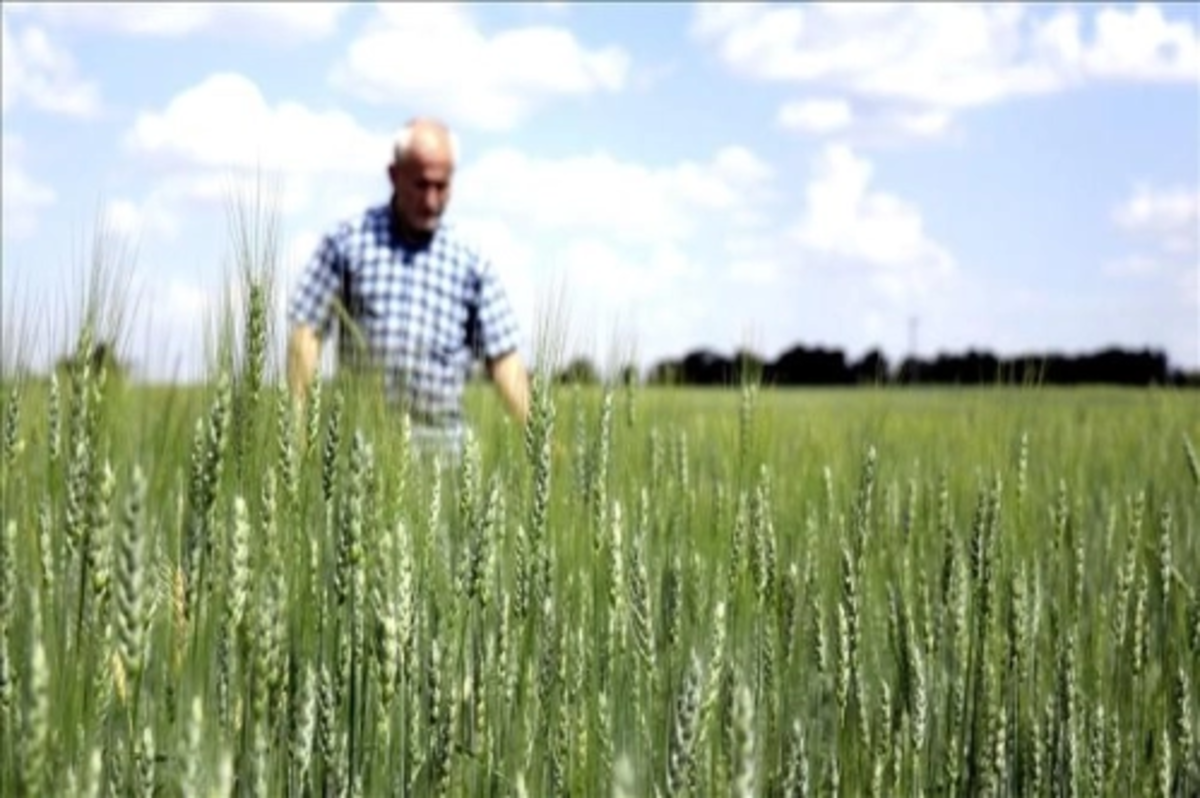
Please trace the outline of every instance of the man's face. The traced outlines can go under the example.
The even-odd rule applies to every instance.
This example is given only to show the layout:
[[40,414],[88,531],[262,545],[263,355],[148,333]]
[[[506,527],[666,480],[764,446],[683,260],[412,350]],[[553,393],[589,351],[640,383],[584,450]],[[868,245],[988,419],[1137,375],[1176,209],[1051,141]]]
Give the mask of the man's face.
[[430,232],[435,230],[449,201],[453,166],[448,158],[422,156],[411,154],[400,162],[392,164],[389,171],[396,199],[397,210],[406,225],[417,231]]

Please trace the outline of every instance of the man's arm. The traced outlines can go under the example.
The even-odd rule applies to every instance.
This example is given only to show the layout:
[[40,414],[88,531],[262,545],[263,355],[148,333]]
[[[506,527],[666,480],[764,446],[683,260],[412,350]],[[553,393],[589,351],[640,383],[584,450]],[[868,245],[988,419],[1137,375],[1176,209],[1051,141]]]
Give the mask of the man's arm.
[[509,413],[523,426],[527,423],[529,414],[530,392],[528,373],[519,355],[515,350],[494,360],[488,361],[488,372],[494,384],[504,400]]
[[288,341],[287,377],[293,399],[299,408],[303,408],[307,397],[307,391],[314,377],[319,360],[321,347],[320,340],[312,328],[303,324],[298,324],[292,330]]
[[321,241],[315,252],[306,265],[289,304],[288,313],[291,329],[287,343],[286,369],[288,383],[295,408],[302,410],[306,402],[308,390],[316,374],[321,350],[321,335],[317,332],[324,329],[330,314],[330,306],[341,286],[346,269],[338,237],[328,234]]

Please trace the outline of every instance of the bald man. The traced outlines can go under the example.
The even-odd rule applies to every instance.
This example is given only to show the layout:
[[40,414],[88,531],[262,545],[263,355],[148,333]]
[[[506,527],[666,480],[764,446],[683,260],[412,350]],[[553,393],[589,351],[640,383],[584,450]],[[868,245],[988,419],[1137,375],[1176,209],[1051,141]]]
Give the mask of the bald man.
[[437,120],[413,119],[398,134],[388,172],[392,191],[389,202],[371,207],[338,225],[324,237],[303,272],[289,305],[288,381],[293,394],[302,404],[318,364],[321,348],[338,316],[353,323],[354,331],[339,330],[339,367],[366,365],[379,369],[389,399],[410,415],[415,442],[457,454],[465,427],[461,398],[468,368],[480,358],[510,413],[522,426],[527,421],[529,402],[528,376],[518,352],[518,328],[510,303],[492,263],[444,220],[458,154],[456,136]]

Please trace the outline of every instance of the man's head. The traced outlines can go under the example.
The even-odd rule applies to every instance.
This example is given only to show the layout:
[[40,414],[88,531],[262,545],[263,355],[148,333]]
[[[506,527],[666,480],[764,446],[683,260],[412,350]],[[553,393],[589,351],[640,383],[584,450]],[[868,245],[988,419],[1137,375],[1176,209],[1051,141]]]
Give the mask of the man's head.
[[402,222],[414,231],[430,233],[436,229],[449,201],[453,173],[457,158],[457,137],[442,123],[431,119],[419,118],[407,123],[399,132],[395,142],[393,158],[388,171],[394,194],[394,207]]

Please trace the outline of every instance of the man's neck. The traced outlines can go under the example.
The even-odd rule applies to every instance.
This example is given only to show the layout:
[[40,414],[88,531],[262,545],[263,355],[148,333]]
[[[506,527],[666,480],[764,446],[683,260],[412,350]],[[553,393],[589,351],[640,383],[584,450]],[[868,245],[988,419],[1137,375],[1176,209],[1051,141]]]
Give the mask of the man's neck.
[[408,248],[421,249],[429,245],[436,231],[429,231],[417,230],[406,223],[393,204],[391,208],[391,217],[393,232]]

